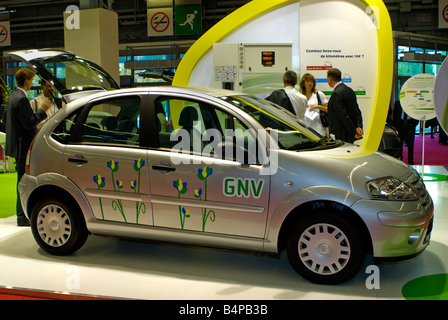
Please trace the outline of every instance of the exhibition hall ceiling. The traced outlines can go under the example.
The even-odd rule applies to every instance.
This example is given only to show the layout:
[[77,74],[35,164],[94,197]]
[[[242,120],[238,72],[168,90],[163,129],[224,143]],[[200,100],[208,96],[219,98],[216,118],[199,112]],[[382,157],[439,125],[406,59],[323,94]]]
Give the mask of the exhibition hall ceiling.
[[[69,5],[75,5],[82,8],[99,7],[110,8],[118,14],[119,20],[119,43],[136,43],[158,41],[196,40],[200,35],[194,35],[167,37],[149,38],[146,31],[147,17],[145,0],[56,0],[1,0],[0,5],[0,12],[10,12],[12,49],[22,49],[32,47],[64,47],[63,13]],[[448,33],[446,29],[438,29],[437,13],[438,7],[438,0],[412,0],[408,1],[384,0],[391,17],[393,30],[406,32],[421,33],[433,36],[446,37]],[[202,32],[206,31],[227,15],[251,0],[203,0],[202,5]]]
[[[201,35],[148,38],[147,31],[147,9],[145,0],[80,0],[76,1],[68,0],[60,0],[56,1],[48,0],[2,0],[0,4],[0,11],[10,11],[11,31],[13,49],[21,49],[31,47],[64,47],[63,13],[71,4],[81,8],[98,7],[110,8],[119,15],[119,43],[136,43],[152,41],[174,41],[196,39]],[[208,0],[202,2],[203,11],[202,18],[202,31],[206,31],[224,17],[251,0]]]

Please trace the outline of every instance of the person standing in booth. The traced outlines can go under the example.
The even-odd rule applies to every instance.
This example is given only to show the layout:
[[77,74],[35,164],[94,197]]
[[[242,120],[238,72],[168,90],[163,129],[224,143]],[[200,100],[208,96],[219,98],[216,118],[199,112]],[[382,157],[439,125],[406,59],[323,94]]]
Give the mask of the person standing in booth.
[[[17,184],[25,173],[25,165],[27,153],[31,143],[37,131],[36,125],[47,117],[46,111],[50,108],[50,100],[45,100],[40,109],[35,113],[33,112],[28,99],[27,94],[31,87],[36,73],[27,68],[20,68],[16,73],[15,77],[17,83],[17,87],[9,98],[6,108],[6,144],[5,149],[6,155],[16,159],[18,179]],[[17,222],[18,226],[29,226],[30,224],[28,220],[25,216],[21,205],[18,190],[17,193],[17,204],[16,208]]]
[[329,129],[329,133],[333,135],[337,139],[347,142],[352,143],[356,140],[361,139],[363,135],[362,127],[363,127],[361,110],[358,105],[355,92],[349,87],[342,83],[342,74],[340,70],[336,68],[333,68],[327,71],[327,81],[330,87],[333,88],[333,92],[330,98],[328,105]]
[[303,121],[304,115],[307,108],[307,100],[305,96],[295,89],[298,82],[298,78],[296,72],[289,70],[284,73],[283,78],[283,82],[284,88],[274,91],[265,99],[269,101],[273,102],[281,106],[296,115],[296,117]]
[[34,113],[36,113],[45,102],[47,99],[50,103],[50,107],[47,112],[47,118],[39,123],[37,126],[37,129],[40,130],[45,123],[47,121],[60,109],[66,104],[63,99],[55,97],[55,88],[51,84],[44,80],[40,81],[41,86],[42,94],[38,95],[37,97],[30,101],[30,104]]
[[309,73],[305,73],[302,77],[299,85],[301,93],[306,96],[308,103],[307,111],[305,112],[304,121],[311,127],[323,136],[328,136],[328,101],[325,96],[323,92],[316,90],[316,81],[313,75]]
[[415,130],[418,123],[419,125],[419,121],[410,117],[404,111],[399,100],[394,103],[394,107],[392,115],[392,122],[393,126],[397,129],[401,143],[400,156],[400,160],[403,160],[403,144],[405,143],[408,149],[407,158],[407,163],[413,166],[414,162],[414,152]]

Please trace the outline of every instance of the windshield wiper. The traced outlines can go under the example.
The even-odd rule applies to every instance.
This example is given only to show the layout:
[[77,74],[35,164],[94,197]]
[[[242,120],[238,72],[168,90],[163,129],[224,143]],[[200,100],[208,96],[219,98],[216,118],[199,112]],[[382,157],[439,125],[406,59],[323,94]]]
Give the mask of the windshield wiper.
[[339,146],[344,144],[344,142],[338,139],[334,139],[329,136],[325,135],[327,136],[323,136],[318,142],[324,145],[335,145]]
[[291,150],[306,149],[313,148],[319,146],[326,146],[330,145],[341,144],[341,140],[334,140],[330,137],[326,135],[317,141],[303,141],[299,143],[293,145],[286,148],[286,150]]
[[302,142],[295,144],[286,148],[286,150],[291,150],[306,149],[314,147],[321,144],[319,141],[302,141]]
[[334,140],[329,137],[331,136],[326,135],[322,137],[318,142],[322,144],[330,142],[330,143],[334,143],[335,142]]

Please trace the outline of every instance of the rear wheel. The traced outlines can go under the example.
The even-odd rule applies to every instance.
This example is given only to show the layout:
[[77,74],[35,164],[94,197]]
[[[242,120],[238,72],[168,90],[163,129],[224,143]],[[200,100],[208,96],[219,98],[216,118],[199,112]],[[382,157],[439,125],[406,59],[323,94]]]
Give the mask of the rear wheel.
[[75,205],[70,201],[49,198],[40,201],[33,209],[31,216],[31,228],[36,241],[42,249],[52,254],[59,255],[64,255],[72,253],[77,250],[85,243],[88,234],[83,217]]
[[319,212],[300,220],[292,229],[288,239],[287,250],[290,262],[294,269],[303,277],[312,282],[322,284],[336,284],[344,282],[352,278],[358,273],[364,262],[365,258],[365,251],[362,243],[362,239],[356,229],[348,222],[344,218],[333,213]]

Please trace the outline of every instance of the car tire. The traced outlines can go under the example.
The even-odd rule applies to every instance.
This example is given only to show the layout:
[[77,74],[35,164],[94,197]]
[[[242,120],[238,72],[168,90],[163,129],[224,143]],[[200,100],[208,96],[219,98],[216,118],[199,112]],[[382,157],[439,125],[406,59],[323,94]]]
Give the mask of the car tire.
[[302,277],[311,282],[321,284],[339,284],[347,281],[354,277],[360,270],[365,260],[365,250],[362,241],[362,239],[357,230],[345,217],[333,212],[317,212],[299,220],[292,229],[289,235],[287,245],[287,250],[288,258],[292,266]]
[[41,248],[47,252],[56,255],[65,255],[70,254],[81,248],[87,239],[88,234],[84,219],[76,205],[71,201],[50,198],[42,200],[36,204],[31,213],[31,227],[34,238]]

